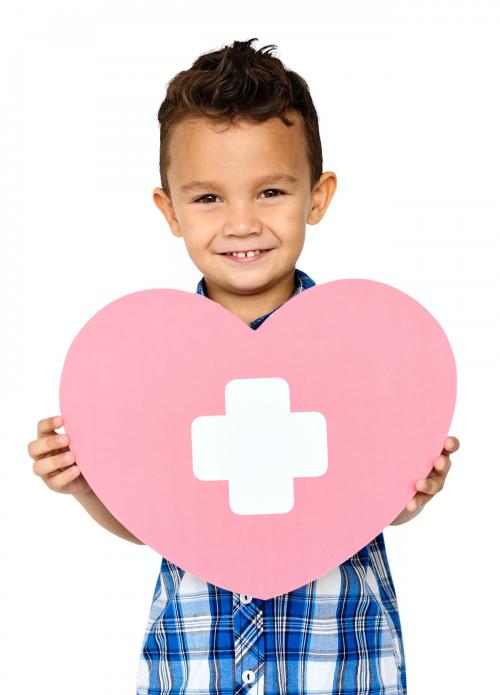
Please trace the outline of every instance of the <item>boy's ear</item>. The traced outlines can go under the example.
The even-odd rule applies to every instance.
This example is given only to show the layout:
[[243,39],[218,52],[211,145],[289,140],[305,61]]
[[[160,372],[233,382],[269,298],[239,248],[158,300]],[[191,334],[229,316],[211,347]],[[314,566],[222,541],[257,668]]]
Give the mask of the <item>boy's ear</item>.
[[323,173],[318,180],[311,193],[311,203],[306,223],[311,225],[316,224],[322,219],[327,209],[336,190],[337,183],[337,179],[334,172],[327,171]]
[[162,188],[156,187],[153,191],[152,197],[155,204],[163,214],[173,234],[178,237],[182,237],[182,232],[180,226],[176,217],[174,208],[171,200]]

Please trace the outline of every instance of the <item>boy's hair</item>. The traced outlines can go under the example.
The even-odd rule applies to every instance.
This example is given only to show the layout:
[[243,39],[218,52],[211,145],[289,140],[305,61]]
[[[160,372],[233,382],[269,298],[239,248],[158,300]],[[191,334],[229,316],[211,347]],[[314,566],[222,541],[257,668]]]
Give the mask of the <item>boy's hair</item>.
[[200,116],[232,125],[237,117],[258,123],[277,115],[288,127],[295,123],[284,115],[285,109],[294,108],[301,114],[304,128],[311,174],[311,190],[322,173],[322,151],[317,114],[306,81],[298,74],[285,68],[283,62],[264,49],[275,49],[276,45],[267,45],[256,51],[251,45],[255,38],[245,41],[234,41],[232,46],[226,46],[219,50],[203,54],[195,60],[190,69],[181,71],[169,81],[165,98],[157,114],[160,125],[160,160],[159,165],[162,189],[171,197],[166,173],[169,165],[168,143],[173,125],[186,115]]

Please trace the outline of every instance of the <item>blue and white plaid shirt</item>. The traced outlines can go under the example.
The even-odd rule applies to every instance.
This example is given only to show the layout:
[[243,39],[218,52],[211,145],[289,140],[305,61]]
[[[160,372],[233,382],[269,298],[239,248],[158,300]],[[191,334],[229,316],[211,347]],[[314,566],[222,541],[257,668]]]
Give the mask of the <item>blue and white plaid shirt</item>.
[[[155,588],[137,674],[137,695],[406,695],[406,679],[403,644],[396,597],[382,533],[351,558],[317,579],[295,590],[271,599],[263,600],[233,593],[193,576],[163,557]],[[295,269],[295,295],[316,284],[307,274]],[[252,321],[249,326],[255,330],[273,311]],[[197,293],[207,297],[205,281],[203,277],[197,285]]]

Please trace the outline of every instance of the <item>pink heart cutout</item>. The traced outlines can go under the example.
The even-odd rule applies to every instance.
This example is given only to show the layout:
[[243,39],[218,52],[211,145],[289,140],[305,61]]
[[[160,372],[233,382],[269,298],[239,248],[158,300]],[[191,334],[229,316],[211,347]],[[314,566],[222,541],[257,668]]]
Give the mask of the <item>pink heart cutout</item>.
[[[453,414],[456,396],[456,370],[452,350],[440,325],[417,301],[389,285],[365,279],[342,279],[314,286],[288,300],[255,331],[230,312],[206,297],[173,289],[148,289],[120,297],[96,313],[75,336],[65,360],[60,381],[60,409],[77,463],[97,496],[131,533],[181,568],[225,589],[263,599],[283,594],[318,578],[350,557],[390,524],[415,493],[415,480],[427,475],[441,452]],[[325,417],[328,468],[320,477],[293,477],[294,506],[287,513],[235,513],[230,506],[227,480],[200,480],[193,472],[192,422],[198,417],[226,415],[225,386],[234,379],[284,379],[289,387],[291,413],[320,412]],[[259,412],[248,412],[248,435],[241,448],[233,446],[235,466],[245,451],[248,461],[258,463],[271,454],[252,438]],[[249,506],[265,498],[267,487],[248,472],[248,496],[239,494]]]

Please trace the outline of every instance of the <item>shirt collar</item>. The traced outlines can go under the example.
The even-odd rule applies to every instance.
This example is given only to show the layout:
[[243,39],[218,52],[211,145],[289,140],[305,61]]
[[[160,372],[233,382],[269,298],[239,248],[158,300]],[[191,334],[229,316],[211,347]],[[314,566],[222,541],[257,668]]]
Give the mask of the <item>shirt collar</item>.
[[[297,268],[295,269],[294,278],[295,289],[292,297],[311,287],[317,284],[305,273]],[[279,308],[280,305],[270,312],[253,320],[252,322],[248,324],[252,329],[256,329],[261,323]],[[205,281],[203,276],[198,283],[196,290],[196,293],[206,297],[207,293]]]

